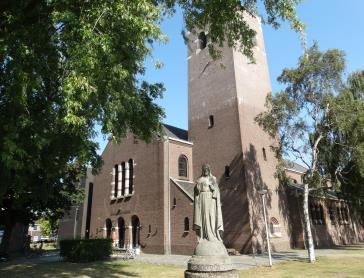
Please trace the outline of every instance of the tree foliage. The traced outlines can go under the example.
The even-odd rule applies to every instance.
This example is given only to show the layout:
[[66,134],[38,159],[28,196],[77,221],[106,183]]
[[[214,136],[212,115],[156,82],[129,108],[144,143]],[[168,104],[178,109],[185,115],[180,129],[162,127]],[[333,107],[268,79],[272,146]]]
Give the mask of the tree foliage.
[[[294,157],[308,168],[304,182],[304,208],[306,236],[309,247],[313,252],[313,246],[308,213],[308,191],[326,189],[328,179],[333,184],[335,189],[341,192],[346,199],[356,206],[357,210],[364,212],[364,123],[364,71],[356,72],[350,75],[346,83],[342,80],[345,67],[345,56],[343,52],[336,49],[330,49],[325,52],[320,52],[316,43],[299,59],[298,67],[291,69],[284,69],[278,80],[286,86],[285,90],[267,98],[267,111],[258,115],[256,121],[273,137],[277,138],[280,143],[276,153],[281,157],[285,156]],[[309,250],[310,261],[314,261],[314,253]]]
[[59,224],[59,220],[50,219],[44,218],[42,218],[38,220],[38,222],[40,226],[40,232],[42,236],[46,236],[50,237],[56,234]]
[[[267,111],[260,114],[256,117],[256,121],[272,136],[279,140],[279,148],[276,152],[282,156],[293,157],[307,167],[307,171],[304,177],[303,209],[305,234],[310,263],[315,261],[314,247],[310,223],[310,217],[308,209],[308,197],[310,191],[326,187],[327,180],[330,176],[325,175],[326,168],[320,162],[325,153],[323,146],[335,129],[335,122],[333,122],[337,97],[343,88],[342,78],[345,67],[345,57],[343,52],[336,49],[330,49],[325,52],[320,52],[316,43],[311,48],[307,49],[304,55],[300,57],[297,67],[292,69],[284,69],[278,80],[286,86],[284,90],[267,98]],[[326,151],[331,147],[325,147]]]
[[335,49],[331,49],[323,53],[319,51],[317,44],[314,44],[299,60],[297,68],[291,69],[284,69],[282,73],[278,78],[279,82],[286,85],[286,89],[275,94],[267,96],[267,111],[260,114],[256,119],[259,124],[273,137],[278,137],[280,143],[278,153],[284,156],[289,155],[300,161],[309,169],[317,172],[317,167],[315,160],[319,151],[315,149],[323,138],[330,130],[331,123],[329,121],[328,113],[332,111],[331,104],[331,100],[342,87],[342,77],[345,67],[345,60],[343,52]]
[[330,122],[332,123],[332,128],[325,138],[320,146],[320,151],[322,154],[319,161],[319,168],[321,175],[327,176],[336,186],[341,192],[345,199],[349,200],[359,213],[364,217],[364,71],[360,71],[350,74],[346,83],[337,96],[331,100]]
[[[153,101],[162,96],[164,89],[161,83],[150,84],[142,78],[145,72],[144,61],[151,54],[154,44],[167,40],[160,30],[160,23],[167,16],[173,14],[176,5],[182,7],[186,28],[192,31],[196,28],[207,29],[211,42],[220,46],[225,39],[231,46],[238,46],[245,55],[252,58],[252,40],[254,33],[245,22],[242,10],[256,15],[257,0],[196,1],[178,0],[89,0],[78,1],[58,0],[23,0],[17,1],[5,0],[0,3],[0,204],[0,223],[6,227],[1,249],[5,251],[11,228],[17,222],[28,223],[44,215],[57,219],[72,205],[78,193],[76,183],[88,165],[96,169],[101,166],[101,158],[97,154],[97,145],[94,140],[96,124],[102,127],[100,132],[119,142],[129,131],[147,142],[160,131],[160,121],[165,112]],[[264,1],[267,22],[277,27],[280,20],[288,20],[294,29],[301,30],[303,25],[297,20],[294,8],[299,0]],[[211,45],[211,54],[216,56],[215,46]]]

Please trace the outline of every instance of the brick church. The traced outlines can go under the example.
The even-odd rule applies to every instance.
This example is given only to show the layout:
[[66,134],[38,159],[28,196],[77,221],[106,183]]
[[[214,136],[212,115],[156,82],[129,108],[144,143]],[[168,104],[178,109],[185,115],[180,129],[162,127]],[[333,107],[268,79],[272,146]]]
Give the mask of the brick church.
[[[257,32],[254,53],[257,63],[253,64],[239,52],[231,48],[223,47],[223,60],[213,61],[208,54],[208,35],[201,31],[196,37],[190,36],[188,55],[188,131],[168,125],[163,125],[164,135],[148,144],[138,140],[130,133],[120,145],[110,141],[102,153],[104,164],[98,175],[88,179],[81,234],[87,238],[112,238],[118,247],[131,245],[146,253],[183,254],[192,254],[196,243],[196,237],[193,229],[193,194],[194,180],[201,175],[202,163],[209,163],[220,187],[224,227],[223,241],[227,248],[243,253],[261,252],[265,247],[265,235],[261,196],[257,191],[268,188],[267,207],[270,241],[275,250],[304,247],[300,200],[300,179],[306,169],[294,163],[288,164],[287,173],[292,179],[291,189],[280,189],[274,176],[277,161],[270,147],[274,143],[254,121],[254,117],[264,110],[265,98],[271,91],[267,60],[261,24],[257,18],[248,18],[249,23]],[[313,232],[317,246],[352,242],[364,240],[363,224],[350,212],[348,206],[334,194],[330,197],[311,197]]]

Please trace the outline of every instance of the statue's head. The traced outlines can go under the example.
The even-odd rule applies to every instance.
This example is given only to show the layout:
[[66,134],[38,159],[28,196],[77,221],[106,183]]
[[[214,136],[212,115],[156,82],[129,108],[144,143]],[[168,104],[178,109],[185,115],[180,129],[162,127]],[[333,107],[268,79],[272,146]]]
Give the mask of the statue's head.
[[203,163],[202,170],[202,176],[207,176],[211,175],[210,165],[206,163],[204,165]]

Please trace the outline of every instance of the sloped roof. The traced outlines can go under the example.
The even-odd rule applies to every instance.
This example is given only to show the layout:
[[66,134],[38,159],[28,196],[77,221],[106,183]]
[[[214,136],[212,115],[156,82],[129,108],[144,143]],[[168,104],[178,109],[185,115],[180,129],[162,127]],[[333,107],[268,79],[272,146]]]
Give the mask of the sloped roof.
[[188,141],[188,131],[183,129],[172,126],[171,125],[163,124],[163,131],[166,136],[177,139]]
[[169,179],[179,188],[193,201],[194,199],[194,182],[181,180],[177,180],[172,178]]
[[307,168],[295,162],[287,160],[285,160],[285,165],[287,170],[292,170],[297,172],[304,173],[308,170]]

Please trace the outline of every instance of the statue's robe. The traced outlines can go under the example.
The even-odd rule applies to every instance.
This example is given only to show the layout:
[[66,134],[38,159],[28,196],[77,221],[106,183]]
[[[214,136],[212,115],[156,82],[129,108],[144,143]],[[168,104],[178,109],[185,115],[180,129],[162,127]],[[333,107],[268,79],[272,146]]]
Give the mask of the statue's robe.
[[206,177],[200,177],[196,182],[194,190],[194,209],[193,228],[196,232],[200,240],[218,241],[222,241],[220,234],[220,231],[223,231],[223,224],[221,208],[220,194],[216,179],[214,176],[210,176]]

